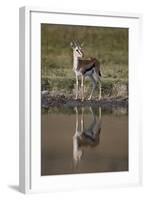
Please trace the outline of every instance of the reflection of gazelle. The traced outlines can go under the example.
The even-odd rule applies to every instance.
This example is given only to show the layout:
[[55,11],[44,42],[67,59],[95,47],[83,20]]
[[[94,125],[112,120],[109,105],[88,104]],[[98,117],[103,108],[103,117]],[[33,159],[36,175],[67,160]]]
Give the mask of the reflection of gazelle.
[[100,62],[95,58],[85,59],[81,59],[83,56],[83,52],[81,48],[81,44],[80,46],[78,42],[71,42],[70,44],[73,50],[73,69],[75,73],[76,77],[76,100],[78,97],[78,77],[81,76],[81,96],[83,101],[84,99],[84,77],[89,77],[93,85],[93,87],[90,95],[88,99],[89,101],[92,97],[92,96],[97,84],[98,81],[99,83],[99,100],[101,97],[101,78],[100,80],[101,75],[100,66]]
[[99,106],[99,116],[98,120],[97,117],[94,112],[91,106],[90,109],[92,116],[92,120],[88,128],[84,128],[84,108],[82,108],[81,118],[80,125],[80,130],[79,127],[79,116],[78,109],[77,107],[75,108],[76,114],[76,126],[75,133],[73,137],[73,159],[75,163],[75,166],[81,159],[83,151],[82,147],[86,146],[90,146],[93,147],[98,145],[99,143],[101,128],[101,109]]

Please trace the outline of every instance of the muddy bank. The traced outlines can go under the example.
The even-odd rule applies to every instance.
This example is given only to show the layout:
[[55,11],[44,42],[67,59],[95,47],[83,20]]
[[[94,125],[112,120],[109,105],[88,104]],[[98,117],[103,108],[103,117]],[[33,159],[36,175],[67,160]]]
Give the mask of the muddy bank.
[[90,107],[88,106],[97,107],[99,106],[104,107],[128,107],[128,99],[126,96],[125,98],[121,97],[116,97],[104,98],[100,100],[96,99],[91,100],[87,100],[81,101],[81,99],[75,100],[72,96],[66,97],[65,95],[51,96],[47,94],[43,94],[41,100],[41,102],[42,108],[57,107],[77,107],[75,106],[80,107],[85,106]]

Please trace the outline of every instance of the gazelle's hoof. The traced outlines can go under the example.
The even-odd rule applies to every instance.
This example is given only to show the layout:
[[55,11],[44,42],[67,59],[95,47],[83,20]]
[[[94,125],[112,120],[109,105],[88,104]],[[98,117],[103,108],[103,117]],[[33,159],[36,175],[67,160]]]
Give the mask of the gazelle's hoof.
[[88,100],[91,100],[91,97],[89,97]]

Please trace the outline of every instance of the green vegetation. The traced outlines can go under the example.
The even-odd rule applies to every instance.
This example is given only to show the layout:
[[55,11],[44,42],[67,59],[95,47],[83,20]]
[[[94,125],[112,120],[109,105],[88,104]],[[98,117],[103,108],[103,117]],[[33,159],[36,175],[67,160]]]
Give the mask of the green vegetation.
[[[115,95],[118,96],[122,94],[126,96],[127,91],[120,93],[123,88],[128,88],[128,29],[124,28],[116,28],[77,26],[55,25],[41,24],[41,62],[42,84],[42,89],[48,89],[50,93],[64,94],[66,95],[74,93],[75,83],[75,78],[74,73],[72,69],[72,50],[70,47],[70,42],[73,40],[78,40],[85,43],[83,49],[86,58],[92,57],[96,57],[101,62],[102,82],[102,90],[104,96],[111,96]],[[91,83],[87,80],[85,84],[86,85],[85,89],[87,93]],[[94,96],[98,95],[98,86]]]

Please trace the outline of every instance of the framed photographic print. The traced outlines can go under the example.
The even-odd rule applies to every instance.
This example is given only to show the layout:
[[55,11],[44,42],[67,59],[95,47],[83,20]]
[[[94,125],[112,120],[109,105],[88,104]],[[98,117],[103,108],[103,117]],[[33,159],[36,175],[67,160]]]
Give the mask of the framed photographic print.
[[141,15],[137,14],[118,13],[87,11],[52,11],[47,9],[24,7],[20,9],[20,191],[26,193],[37,192],[71,190],[71,189],[109,187],[139,185],[141,181],[141,142],[139,98],[139,90],[140,70],[142,66],[141,59]]

